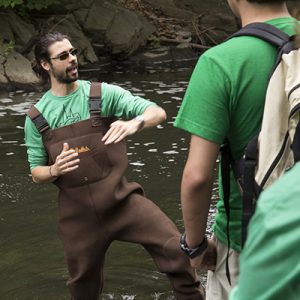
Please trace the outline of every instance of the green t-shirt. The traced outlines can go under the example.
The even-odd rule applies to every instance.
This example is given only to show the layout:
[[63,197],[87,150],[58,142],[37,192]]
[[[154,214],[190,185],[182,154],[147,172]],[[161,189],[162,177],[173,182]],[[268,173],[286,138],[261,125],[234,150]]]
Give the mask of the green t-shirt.
[[298,300],[300,297],[300,261],[299,256],[300,234],[300,187],[299,183],[300,173],[300,163],[299,163],[283,176],[264,192],[261,194],[255,214],[250,223],[248,237],[240,258],[240,275],[237,286],[230,296],[230,300],[280,300],[284,299],[293,300]]
[[[200,58],[195,68],[191,78],[182,104],[174,125],[200,137],[221,145],[226,136],[229,140],[234,159],[240,159],[248,141],[258,133],[261,123],[268,78],[276,57],[276,50],[274,46],[258,38],[246,36],[231,39],[205,52]],[[242,199],[233,175],[231,174],[230,211],[230,247],[237,251],[241,251],[241,217]],[[227,244],[226,226],[227,222],[223,199],[223,194],[220,175],[219,178],[219,192],[220,200],[217,205],[218,211],[214,228],[215,235],[222,243]],[[294,34],[295,18],[277,18],[266,22],[290,34]]]
[[[88,100],[90,88],[90,82],[79,80],[79,87],[73,92],[66,96],[61,97],[55,96],[51,93],[51,90],[47,91],[41,99],[37,102],[35,106],[43,115],[48,122],[51,128],[59,128],[83,120],[88,119],[90,116],[88,105]],[[138,96],[134,96],[129,92],[118,86],[106,83],[102,83],[102,116],[114,116],[118,117],[131,118],[144,112],[146,108],[155,104]],[[27,146],[28,161],[31,169],[37,166],[47,165],[48,156],[43,145],[41,136],[32,122],[29,117],[26,117],[25,126],[25,142]]]

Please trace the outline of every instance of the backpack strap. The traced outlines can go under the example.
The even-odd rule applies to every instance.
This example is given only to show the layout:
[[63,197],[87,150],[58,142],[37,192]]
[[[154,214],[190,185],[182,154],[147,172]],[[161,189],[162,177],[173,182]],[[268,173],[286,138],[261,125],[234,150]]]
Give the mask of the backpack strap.
[[239,30],[239,31],[231,35],[229,39],[232,38],[242,36],[251,36],[259,38],[273,45],[278,49],[278,53],[276,61],[272,69],[270,74],[272,74],[280,62],[281,58],[284,53],[288,53],[295,48],[295,44],[293,40],[294,39],[293,35],[292,37],[287,34],[274,26],[263,22],[256,22],[247,25]]
[[102,84],[99,82],[91,82],[90,92],[89,97],[89,109],[91,116],[96,115],[98,115],[98,117],[101,113],[101,105],[102,97],[101,88]]
[[27,113],[28,116],[32,121],[36,127],[40,134],[42,134],[46,132],[46,131],[50,129],[49,123],[47,121],[35,106],[32,106]]
[[257,197],[258,197],[257,190],[255,187],[255,170],[257,163],[257,159],[258,151],[257,153],[258,143],[258,134],[248,143],[243,160],[243,176],[242,180],[243,184],[243,202],[242,225],[241,231],[242,235],[242,247],[244,246],[247,236],[248,225],[252,216],[253,216],[255,210]]
[[292,148],[294,156],[295,163],[299,162],[300,160],[300,121],[299,121],[296,128],[292,145]]
[[285,33],[274,26],[271,25],[266,23],[260,22],[255,22],[257,23],[252,23],[247,25],[241,29],[237,32],[233,34],[230,38],[241,36],[251,36],[259,38],[279,48],[282,48],[286,43],[290,41],[290,36]]
[[231,285],[231,280],[229,268],[229,260],[230,238],[230,205],[229,201],[230,195],[230,167],[232,159],[229,143],[228,139],[226,138],[223,145],[220,147],[221,157],[221,168],[222,186],[223,190],[224,206],[227,218],[226,231],[227,239],[227,243],[226,268],[226,276],[230,285]]

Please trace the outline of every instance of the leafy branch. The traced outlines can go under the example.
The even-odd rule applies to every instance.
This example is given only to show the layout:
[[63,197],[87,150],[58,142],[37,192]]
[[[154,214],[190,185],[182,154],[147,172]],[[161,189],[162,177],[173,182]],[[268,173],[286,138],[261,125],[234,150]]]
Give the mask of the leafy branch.
[[21,7],[25,8],[29,10],[40,10],[58,2],[58,0],[0,0],[0,7],[8,8],[12,8]]

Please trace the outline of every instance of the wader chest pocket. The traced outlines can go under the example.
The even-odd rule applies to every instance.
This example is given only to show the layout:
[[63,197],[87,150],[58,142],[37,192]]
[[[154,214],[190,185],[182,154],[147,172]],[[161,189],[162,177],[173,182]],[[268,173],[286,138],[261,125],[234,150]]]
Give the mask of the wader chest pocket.
[[[112,169],[112,164],[107,154],[107,147],[101,142],[102,134],[93,134],[88,137],[84,138],[82,137],[65,140],[69,143],[70,148],[74,149],[79,155],[80,162],[79,163],[79,167],[75,170],[60,177],[57,181],[57,185],[63,184],[64,187],[73,187],[95,182],[103,179],[107,177],[110,173]],[[53,143],[54,144],[49,145],[48,151],[50,160],[51,161],[55,162],[56,158],[61,152],[63,142]]]

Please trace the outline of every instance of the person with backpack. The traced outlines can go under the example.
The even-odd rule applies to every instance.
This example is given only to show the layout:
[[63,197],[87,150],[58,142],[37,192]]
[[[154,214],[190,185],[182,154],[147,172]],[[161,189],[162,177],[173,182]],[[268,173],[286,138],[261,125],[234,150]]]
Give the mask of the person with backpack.
[[297,163],[293,168],[281,177],[271,186],[262,193],[257,203],[256,211],[249,225],[249,230],[248,237],[240,258],[240,276],[237,285],[230,295],[230,300],[298,300],[300,293],[300,270],[299,253],[300,237],[299,233],[300,229],[300,187],[299,183],[300,173],[300,163]]
[[[300,188],[298,183],[300,176],[300,113],[299,109],[300,97],[300,35],[293,37],[292,44],[292,50],[285,51],[270,80],[269,88],[282,95],[289,95],[284,97],[284,104],[276,103],[283,113],[286,109],[289,115],[288,130],[289,138],[292,142],[287,148],[286,152],[292,151],[293,160],[296,164],[291,168],[269,188],[260,195],[254,215],[250,223],[248,237],[240,258],[240,276],[237,284],[230,296],[230,300],[250,300],[254,299],[261,300],[279,300],[284,299],[295,300],[299,299],[300,291],[300,270],[298,245],[300,244],[299,232],[300,228],[300,214],[298,209],[300,205]],[[276,81],[280,79],[286,84],[280,84],[285,91],[281,93],[272,83]],[[285,108],[287,103],[291,103],[289,109]],[[286,81],[282,80],[282,75],[286,76]],[[300,25],[296,32],[300,34]],[[281,129],[280,120],[276,118]],[[265,110],[267,106],[268,97],[267,96]],[[271,102],[277,97],[272,97]],[[263,139],[263,131],[260,138]]]
[[115,240],[137,243],[141,244],[153,258],[159,271],[166,274],[172,286],[176,299],[185,300],[204,300],[202,287],[194,269],[190,265],[188,258],[183,256],[179,246],[180,234],[175,225],[153,202],[145,198],[143,188],[136,182],[128,182],[124,176],[128,163],[126,147],[123,139],[145,128],[153,127],[166,119],[165,111],[154,103],[133,95],[120,87],[105,83],[93,83],[78,79],[78,69],[77,52],[66,35],[56,32],[43,35],[37,42],[35,49],[36,64],[34,68],[37,75],[45,82],[50,82],[51,87],[35,105],[28,112],[25,124],[25,139],[32,178],[35,183],[54,183],[59,189],[59,229],[63,244],[70,277],[68,285],[72,300],[97,300],[103,288],[103,270],[106,253],[111,243]]
[[[181,190],[181,201],[185,232],[182,236],[180,244],[183,251],[190,257],[192,265],[203,270],[208,270],[206,293],[206,300],[226,300],[232,287],[236,284],[239,273],[239,256],[242,249],[241,231],[242,225],[242,195],[231,164],[224,164],[225,168],[218,166],[219,197],[213,230],[213,239],[207,239],[207,222],[215,176],[216,163],[221,147],[225,141],[230,147],[230,161],[237,161],[242,158],[248,142],[259,133],[262,122],[266,93],[270,75],[278,54],[278,48],[270,43],[254,36],[237,36],[229,39],[223,43],[208,50],[201,56],[194,70],[174,125],[190,133],[191,137],[189,153],[182,177]],[[294,34],[296,21],[289,13],[285,1],[277,0],[228,0],[228,4],[235,15],[240,19],[243,28],[252,24],[261,23],[271,25],[290,36]]]

